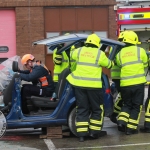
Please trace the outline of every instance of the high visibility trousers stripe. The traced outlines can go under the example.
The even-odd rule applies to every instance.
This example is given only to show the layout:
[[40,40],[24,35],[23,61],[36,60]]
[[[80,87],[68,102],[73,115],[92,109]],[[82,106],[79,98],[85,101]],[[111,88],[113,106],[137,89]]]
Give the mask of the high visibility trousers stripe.
[[101,125],[102,124],[102,120],[100,121],[92,119],[90,119],[90,123],[95,124]]
[[90,127],[89,125],[90,130],[96,130],[100,131],[103,123],[104,114],[104,110],[103,105],[100,105],[101,111],[101,119],[100,120],[90,119]]
[[97,126],[90,125],[89,128],[93,130],[97,130],[100,131],[101,129],[101,127],[97,127]]
[[119,92],[120,97],[119,95],[114,105],[114,108],[118,109],[116,110],[121,110],[121,106],[120,108],[119,103],[122,99],[120,94]]
[[139,112],[137,120],[129,118],[129,121],[127,125],[127,128],[136,129],[137,129],[138,123],[139,125],[140,116],[142,109],[142,104],[140,107],[140,112]]
[[140,111],[138,115],[138,124],[140,120],[140,117],[142,110],[143,105],[140,105]]
[[76,122],[76,126],[88,126],[90,124],[87,122]]
[[77,128],[77,132],[87,132],[88,130],[87,126],[86,128],[82,127],[84,128]]
[[133,129],[137,129],[137,125],[135,125],[127,124],[127,128]]
[[148,102],[149,100],[148,105],[146,109],[145,116],[145,122],[150,122],[150,99],[149,98]]
[[150,118],[145,118],[146,123],[147,122],[150,122]]
[[119,116],[118,121],[123,121],[127,123],[128,121],[128,119],[124,117],[120,117]]
[[150,99],[149,98],[148,102],[149,100],[148,105],[146,109],[145,116],[145,122],[150,122]]
[[129,114],[125,112],[122,112],[118,115],[120,116],[124,116],[128,118],[129,118]]

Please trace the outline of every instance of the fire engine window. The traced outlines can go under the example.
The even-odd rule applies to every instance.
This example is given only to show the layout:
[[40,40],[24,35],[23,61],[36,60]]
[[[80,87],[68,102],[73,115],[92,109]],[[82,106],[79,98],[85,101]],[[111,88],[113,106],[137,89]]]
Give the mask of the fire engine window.
[[134,13],[133,18],[143,18],[145,16],[142,14],[135,14]]
[[7,53],[9,50],[10,49],[6,46],[0,46],[0,53]]

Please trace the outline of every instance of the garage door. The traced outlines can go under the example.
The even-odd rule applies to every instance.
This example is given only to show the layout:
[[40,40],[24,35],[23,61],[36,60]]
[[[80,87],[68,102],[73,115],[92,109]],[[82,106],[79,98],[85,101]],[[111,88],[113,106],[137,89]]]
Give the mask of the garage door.
[[[0,10],[0,53],[1,51],[0,56],[0,63],[8,58],[13,56],[16,55],[16,28],[15,21],[16,23],[15,18],[15,10]],[[0,68],[2,67],[1,65]]]

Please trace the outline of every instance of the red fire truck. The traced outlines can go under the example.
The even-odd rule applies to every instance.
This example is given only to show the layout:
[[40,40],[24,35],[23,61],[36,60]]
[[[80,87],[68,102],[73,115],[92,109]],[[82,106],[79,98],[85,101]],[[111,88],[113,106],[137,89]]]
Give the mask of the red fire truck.
[[118,5],[114,6],[114,9],[117,10],[116,18],[118,29],[117,28],[117,33],[118,35],[121,31],[128,30],[132,30],[136,32],[139,38],[140,44],[139,46],[144,48],[147,52],[148,51],[150,50],[150,0],[116,0],[117,4]]
[[[150,0],[116,0],[117,4],[117,5],[114,6],[114,10],[116,10],[116,14],[117,30],[117,34],[118,36],[121,31],[129,30],[132,30],[136,32],[139,38],[139,46],[144,48],[146,51],[150,51]],[[150,83],[150,71],[148,74],[148,67],[145,71],[146,77],[148,82]]]

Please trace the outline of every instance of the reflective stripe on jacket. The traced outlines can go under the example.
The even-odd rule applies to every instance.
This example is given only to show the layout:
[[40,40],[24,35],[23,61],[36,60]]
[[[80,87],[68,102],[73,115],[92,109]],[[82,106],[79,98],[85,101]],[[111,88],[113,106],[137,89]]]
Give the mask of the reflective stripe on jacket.
[[[121,68],[116,65],[114,65],[111,69],[111,78],[114,79],[120,79]],[[112,46],[109,52],[109,54],[110,54],[112,50]]]
[[76,68],[76,59],[75,61],[72,57],[73,52],[75,49],[76,48],[72,49],[71,47],[70,54],[70,69],[72,73]]
[[114,79],[120,79],[121,68],[116,65],[114,65],[111,69],[111,78]]
[[117,55],[117,60],[116,58],[117,65],[121,67],[121,86],[126,86],[140,84],[145,83],[146,81],[144,67],[147,67],[148,63],[148,59],[146,53],[144,49],[136,46],[127,46],[129,47],[122,48],[122,49]]
[[[67,52],[63,52],[61,53],[62,55],[62,63],[59,65],[55,64],[54,67],[54,73],[53,80],[54,82],[58,82],[58,77],[62,71],[68,67],[69,65],[69,59],[66,53]],[[56,56],[57,49],[55,49],[53,55],[53,61]]]
[[39,78],[40,83],[41,81],[41,86],[44,87],[44,86],[48,86],[48,81],[46,76]]
[[77,64],[76,66],[76,70],[71,73],[71,74],[67,76],[67,79],[70,83],[71,84],[75,86],[83,87],[100,88],[102,87],[101,75],[102,73],[102,68],[101,66],[109,68],[111,67],[112,63],[106,56],[105,53],[97,48],[87,47],[83,47],[81,48],[75,49],[72,54],[72,59],[74,59],[75,60]]

